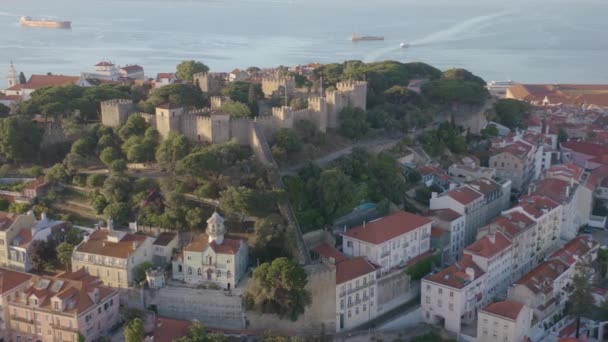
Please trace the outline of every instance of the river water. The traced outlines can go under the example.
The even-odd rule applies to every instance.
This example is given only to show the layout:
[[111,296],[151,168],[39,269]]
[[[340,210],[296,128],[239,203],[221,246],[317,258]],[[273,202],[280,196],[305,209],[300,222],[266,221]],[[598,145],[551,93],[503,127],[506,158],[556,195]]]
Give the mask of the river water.
[[[17,69],[29,75],[35,73],[78,74],[83,71],[92,72],[94,64],[105,58],[120,65],[137,64],[144,66],[147,75],[171,71],[178,62],[185,59],[201,60],[214,70],[224,71],[256,65],[260,67],[318,62],[325,63],[354,59],[369,61],[392,59],[402,61],[422,61],[443,69],[454,67],[466,68],[488,80],[512,80],[520,82],[608,83],[608,0],[270,0],[0,0],[0,77],[4,78],[9,61],[13,60]],[[17,24],[20,15],[68,20],[74,24],[71,30],[22,28]],[[365,35],[384,35],[385,41],[352,43],[349,36],[355,32]],[[411,43],[411,48],[399,49],[400,42]]]

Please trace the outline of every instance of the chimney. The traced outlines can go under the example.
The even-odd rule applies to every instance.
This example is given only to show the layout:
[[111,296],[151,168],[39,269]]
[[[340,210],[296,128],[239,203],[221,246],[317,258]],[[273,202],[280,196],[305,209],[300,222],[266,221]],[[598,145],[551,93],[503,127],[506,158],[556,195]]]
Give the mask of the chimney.
[[489,234],[488,237],[489,241],[493,244],[495,244],[496,239],[495,238],[495,233],[491,233],[493,234]]
[[475,270],[471,267],[466,267],[465,272],[470,279],[471,280],[475,279]]
[[569,197],[570,195],[570,186],[566,186],[565,193],[566,197]]
[[89,233],[85,233],[83,237],[83,241],[86,242],[89,240],[90,235]]

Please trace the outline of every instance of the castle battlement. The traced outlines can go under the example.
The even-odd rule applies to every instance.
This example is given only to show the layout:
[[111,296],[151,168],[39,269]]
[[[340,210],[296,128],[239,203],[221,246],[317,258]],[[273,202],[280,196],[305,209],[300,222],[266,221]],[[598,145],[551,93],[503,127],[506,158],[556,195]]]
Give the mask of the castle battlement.
[[130,99],[112,99],[110,100],[102,101],[99,103],[103,106],[107,106],[126,105],[132,105],[133,103],[134,102]]
[[263,78],[262,77],[262,82],[285,83],[288,82],[295,82],[295,77],[293,76],[268,76]]
[[365,81],[345,80],[347,81],[343,81],[336,84],[336,89],[339,91],[347,92],[349,91],[353,91],[358,88],[367,88],[367,82]]

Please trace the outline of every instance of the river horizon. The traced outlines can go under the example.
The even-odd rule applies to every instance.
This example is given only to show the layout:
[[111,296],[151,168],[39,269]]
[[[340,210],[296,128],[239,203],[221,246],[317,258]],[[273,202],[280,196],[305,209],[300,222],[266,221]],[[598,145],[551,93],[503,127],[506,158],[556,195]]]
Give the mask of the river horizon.
[[[298,64],[342,62],[346,60],[424,62],[443,70],[454,67],[467,69],[489,81],[511,80],[523,83],[608,83],[605,62],[608,58],[608,40],[604,39],[608,23],[603,17],[608,11],[608,2],[597,0],[537,0],[532,4],[519,0],[508,3],[490,3],[480,0],[464,0],[455,4],[448,0],[434,0],[421,3],[415,0],[379,0],[372,2],[357,0],[336,0],[329,2],[318,0],[182,0],[168,2],[160,0],[57,0],[50,2],[39,0],[4,0],[0,15],[0,27],[3,33],[0,43],[0,75],[4,80],[10,61],[27,76],[46,73],[78,75],[82,72],[92,72],[96,63],[107,59],[119,65],[136,64],[143,66],[148,77],[154,77],[159,72],[172,72],[180,61],[190,59],[202,61],[214,71],[229,71],[235,68],[289,66]],[[19,27],[18,22],[20,15],[72,21],[72,30],[39,29]],[[385,41],[350,42],[351,33],[385,36]],[[398,45],[403,42],[412,45],[404,50]]]

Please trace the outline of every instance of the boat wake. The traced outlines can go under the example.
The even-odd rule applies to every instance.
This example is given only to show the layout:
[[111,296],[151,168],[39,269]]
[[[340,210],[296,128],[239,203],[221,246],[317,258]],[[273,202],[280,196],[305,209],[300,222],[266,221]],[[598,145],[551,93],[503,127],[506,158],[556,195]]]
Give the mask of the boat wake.
[[[469,34],[473,31],[477,31],[481,27],[489,25],[497,19],[512,14],[512,12],[506,11],[500,12],[474,17],[455,24],[447,28],[430,34],[424,37],[409,42],[409,47],[422,46],[436,44],[444,42],[455,41],[466,39],[467,34]],[[390,46],[375,51],[364,57],[364,62],[371,62],[379,60],[384,55],[394,51],[400,50],[399,46]]]

